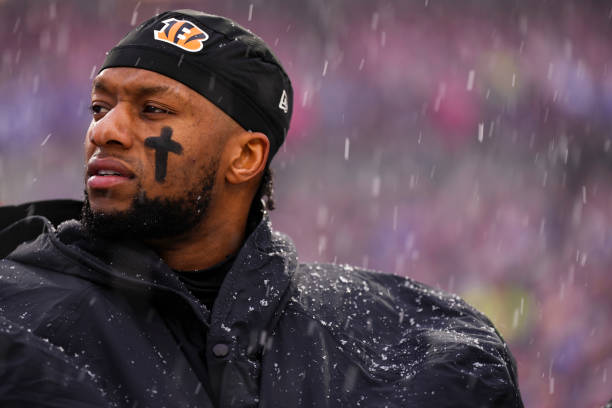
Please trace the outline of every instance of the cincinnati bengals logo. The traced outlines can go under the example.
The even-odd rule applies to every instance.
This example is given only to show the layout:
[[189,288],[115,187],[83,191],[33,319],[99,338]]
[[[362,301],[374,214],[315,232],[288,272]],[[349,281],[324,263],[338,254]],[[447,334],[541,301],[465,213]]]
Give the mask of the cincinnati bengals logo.
[[210,37],[204,31],[189,21],[185,20],[178,20],[174,18],[163,20],[164,25],[161,30],[154,30],[154,39],[172,44],[186,51],[195,52],[202,50],[204,41],[205,41]]

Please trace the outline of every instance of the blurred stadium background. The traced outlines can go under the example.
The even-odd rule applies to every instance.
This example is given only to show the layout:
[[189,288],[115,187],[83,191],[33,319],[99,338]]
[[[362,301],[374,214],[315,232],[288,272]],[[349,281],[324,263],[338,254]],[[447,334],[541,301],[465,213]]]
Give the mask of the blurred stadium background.
[[49,198],[82,197],[82,140],[90,118],[88,110],[90,83],[106,53],[132,27],[157,12],[178,8],[193,8],[230,17],[264,37],[282,61],[295,84],[294,122],[285,146],[275,160],[277,209],[271,215],[276,228],[292,236],[304,261],[350,263],[407,276],[462,295],[492,318],[517,358],[522,394],[527,407],[599,407],[612,397],[612,46],[612,3],[608,1],[363,0],[145,1],[93,0],[86,1],[0,0],[0,170],[0,203],[9,204]]

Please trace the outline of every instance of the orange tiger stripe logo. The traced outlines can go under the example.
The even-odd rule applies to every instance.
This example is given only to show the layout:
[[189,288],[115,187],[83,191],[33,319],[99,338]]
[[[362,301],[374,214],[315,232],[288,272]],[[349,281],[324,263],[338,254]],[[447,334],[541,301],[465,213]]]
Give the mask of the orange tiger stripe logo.
[[174,18],[170,18],[162,21],[164,25],[161,30],[154,30],[154,39],[172,44],[186,51],[195,52],[202,50],[203,46],[203,42],[209,38],[208,34],[191,22],[186,20],[178,20]]

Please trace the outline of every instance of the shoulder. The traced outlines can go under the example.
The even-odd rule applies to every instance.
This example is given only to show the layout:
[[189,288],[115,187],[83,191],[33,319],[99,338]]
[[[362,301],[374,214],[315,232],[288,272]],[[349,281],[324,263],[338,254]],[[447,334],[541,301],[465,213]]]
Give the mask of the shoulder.
[[316,265],[300,265],[293,281],[293,295],[288,307],[323,325],[350,358],[369,370],[372,376],[401,381],[406,390],[430,389],[437,393],[456,391],[456,395],[464,395],[466,388],[487,398],[509,398],[513,401],[519,400],[515,363],[503,339],[488,318],[469,305],[458,296],[440,291],[408,278],[355,268],[347,265]]
[[3,306],[10,304],[18,304],[23,306],[25,311],[32,307],[44,307],[50,303],[56,303],[72,298],[80,298],[85,290],[92,286],[92,282],[42,266],[24,263],[10,259],[0,259],[0,296]]
[[36,238],[47,225],[57,225],[66,220],[79,217],[82,202],[73,200],[50,200],[46,201],[31,202],[15,206],[0,206],[0,258],[6,256],[22,243]]
[[347,265],[323,264],[301,264],[293,279],[295,289],[293,301],[299,304],[304,310],[318,314],[326,314],[331,313],[348,318],[359,312],[374,316],[378,319],[393,319],[396,326],[419,327],[442,327],[452,323],[453,318],[459,318],[464,325],[474,321],[479,325],[493,326],[485,316],[469,305],[458,296],[440,291],[409,278],[362,269]]
[[2,316],[14,321],[18,321],[33,330],[46,324],[50,320],[64,321],[77,311],[88,298],[88,294],[94,286],[92,282],[78,277],[70,273],[81,266],[69,259],[49,242],[48,233],[43,233],[35,240],[21,246],[8,257],[0,260],[0,311]]

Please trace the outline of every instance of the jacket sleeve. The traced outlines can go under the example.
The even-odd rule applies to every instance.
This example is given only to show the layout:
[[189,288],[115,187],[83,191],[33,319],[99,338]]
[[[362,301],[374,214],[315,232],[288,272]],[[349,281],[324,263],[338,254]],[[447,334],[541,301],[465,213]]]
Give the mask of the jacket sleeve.
[[408,315],[415,320],[403,319],[402,338],[411,339],[404,344],[411,350],[405,350],[407,356],[411,351],[418,361],[415,365],[414,376],[406,382],[409,392],[420,402],[416,406],[433,407],[498,407],[523,408],[518,385],[516,363],[504,340],[489,319],[457,296],[444,293],[407,279],[396,299],[402,299]]
[[80,367],[59,348],[42,339],[23,327],[0,316],[0,407],[27,407],[42,408],[61,407],[96,408],[109,406],[96,382],[95,376],[84,367]]
[[488,342],[477,344],[467,344],[460,341],[456,342],[440,342],[437,338],[430,339],[430,345],[423,363],[411,382],[411,387],[415,393],[422,395],[419,406],[434,407],[483,407],[522,408],[523,406],[517,382],[516,366],[512,357],[501,343],[495,344]]

